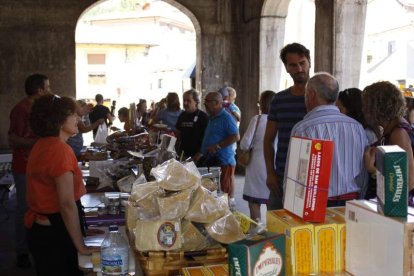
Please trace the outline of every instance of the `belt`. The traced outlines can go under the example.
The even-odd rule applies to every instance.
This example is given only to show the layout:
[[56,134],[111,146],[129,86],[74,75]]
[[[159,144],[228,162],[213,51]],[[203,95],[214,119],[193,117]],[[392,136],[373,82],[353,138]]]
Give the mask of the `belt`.
[[345,201],[348,200],[357,199],[359,197],[359,193],[357,192],[352,192],[350,193],[349,193],[337,196],[327,198],[329,199],[327,200],[341,200]]

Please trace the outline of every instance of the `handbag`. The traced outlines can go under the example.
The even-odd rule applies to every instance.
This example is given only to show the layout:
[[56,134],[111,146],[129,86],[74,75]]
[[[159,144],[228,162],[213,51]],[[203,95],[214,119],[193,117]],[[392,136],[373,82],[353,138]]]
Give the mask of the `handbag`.
[[238,145],[236,152],[237,158],[237,162],[240,166],[244,167],[247,167],[250,161],[253,147],[252,147],[255,135],[257,131],[258,126],[260,121],[261,116],[260,114],[257,120],[255,128],[252,139],[250,143],[249,148],[246,150],[241,150]]

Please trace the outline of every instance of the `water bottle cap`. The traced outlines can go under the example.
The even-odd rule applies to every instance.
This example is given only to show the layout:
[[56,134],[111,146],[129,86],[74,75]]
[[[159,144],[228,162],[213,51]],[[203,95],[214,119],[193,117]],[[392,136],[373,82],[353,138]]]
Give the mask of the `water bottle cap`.
[[110,233],[112,231],[118,231],[118,225],[110,225],[109,228]]

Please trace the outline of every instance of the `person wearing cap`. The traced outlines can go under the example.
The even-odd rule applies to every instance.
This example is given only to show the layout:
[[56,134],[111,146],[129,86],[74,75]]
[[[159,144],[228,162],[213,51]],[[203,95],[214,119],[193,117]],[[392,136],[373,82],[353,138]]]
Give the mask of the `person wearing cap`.
[[223,101],[223,107],[236,119],[238,127],[240,125],[241,117],[241,112],[239,108],[235,103],[235,100],[237,96],[236,90],[233,88],[229,86],[225,86],[221,88],[220,88],[218,92],[222,95]]
[[[310,51],[305,47],[298,43],[287,44],[281,51],[280,57],[284,64],[286,70],[293,79],[294,85],[285,90],[281,91],[274,96],[269,111],[264,139],[264,151],[267,174],[267,178],[266,183],[270,191],[268,206],[268,210],[283,209],[283,181],[288,147],[290,139],[291,130],[296,123],[302,120],[306,113],[305,98],[305,86],[309,78],[309,71],[311,66],[310,55]],[[277,147],[274,146],[276,135],[278,138]],[[277,152],[275,154],[275,148],[277,148]]]

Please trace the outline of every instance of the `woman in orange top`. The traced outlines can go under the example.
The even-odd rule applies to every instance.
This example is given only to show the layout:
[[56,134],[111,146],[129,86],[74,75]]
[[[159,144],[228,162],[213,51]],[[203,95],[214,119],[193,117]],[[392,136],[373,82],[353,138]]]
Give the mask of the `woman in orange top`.
[[39,97],[33,104],[30,120],[30,124],[33,131],[40,138],[35,144],[29,157],[27,169],[27,187],[26,196],[29,209],[25,216],[25,225],[28,229],[28,242],[30,251],[34,258],[37,275],[83,275],[78,266],[77,253],[84,254],[90,254],[98,249],[85,246],[83,239],[81,227],[82,223],[80,217],[81,209],[80,198],[86,191],[83,183],[82,174],[78,166],[77,160],[70,146],[66,143],[67,139],[78,132],[77,124],[78,120],[75,101],[68,97],[61,97],[51,94]]

